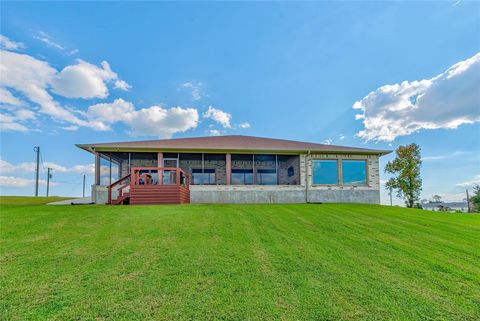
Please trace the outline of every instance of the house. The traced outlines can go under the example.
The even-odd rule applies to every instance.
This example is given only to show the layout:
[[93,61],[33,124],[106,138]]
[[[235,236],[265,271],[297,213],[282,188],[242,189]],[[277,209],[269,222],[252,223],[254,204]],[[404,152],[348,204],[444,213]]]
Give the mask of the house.
[[468,204],[465,200],[461,202],[435,202],[423,203],[422,206],[423,209],[433,211],[455,212],[457,211],[464,212],[468,212]]
[[380,200],[379,165],[379,157],[391,151],[338,146],[278,139],[234,135],[220,136],[90,144],[78,144],[77,146],[95,155],[95,183],[92,187],[92,200],[97,203],[125,204],[174,203],[278,203],[345,202],[378,204]]

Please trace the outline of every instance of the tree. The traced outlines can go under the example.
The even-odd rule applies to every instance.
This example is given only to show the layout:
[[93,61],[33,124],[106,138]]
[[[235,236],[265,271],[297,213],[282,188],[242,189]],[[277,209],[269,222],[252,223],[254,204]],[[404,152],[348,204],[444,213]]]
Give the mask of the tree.
[[472,205],[472,211],[475,212],[480,212],[480,184],[479,186],[478,184],[473,187],[473,196],[469,198]]
[[422,181],[420,176],[421,158],[420,154],[421,150],[417,144],[413,143],[405,146],[399,146],[396,151],[396,157],[393,161],[386,163],[385,172],[396,176],[389,179],[386,184],[386,188],[390,188],[396,190],[397,196],[404,199],[407,207],[412,208],[419,199],[422,188]]
[[433,195],[432,198],[432,203],[441,203],[442,199],[440,195]]

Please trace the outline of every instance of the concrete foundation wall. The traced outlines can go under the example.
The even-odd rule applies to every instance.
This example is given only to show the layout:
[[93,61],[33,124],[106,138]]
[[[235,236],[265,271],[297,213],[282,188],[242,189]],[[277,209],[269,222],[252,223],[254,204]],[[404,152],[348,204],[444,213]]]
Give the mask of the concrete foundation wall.
[[376,204],[380,204],[380,195],[378,190],[349,190],[345,189],[343,190],[310,190],[308,193],[308,202],[315,203],[353,203]]
[[107,186],[97,185],[92,185],[92,190],[91,188],[92,194],[92,202],[96,203],[97,204],[106,204],[108,200],[108,190]]
[[253,185],[245,186],[208,186],[194,185],[190,187],[190,199],[191,203],[305,203],[305,191],[303,187],[299,186],[251,186]]
[[378,204],[380,200],[379,190],[354,190],[350,189],[332,190],[309,190],[308,193],[304,187],[300,186],[190,186],[191,203],[306,203],[307,199],[306,195],[308,195],[308,202],[337,203],[361,203]]

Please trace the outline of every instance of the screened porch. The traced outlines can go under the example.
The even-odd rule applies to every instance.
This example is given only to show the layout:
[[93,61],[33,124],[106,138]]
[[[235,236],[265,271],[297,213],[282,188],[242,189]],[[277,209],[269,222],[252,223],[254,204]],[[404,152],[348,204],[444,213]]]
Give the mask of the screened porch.
[[[130,173],[132,168],[145,167],[169,167],[181,169],[190,176],[190,184],[195,185],[300,185],[300,166],[299,155],[265,154],[236,154],[204,153],[124,152],[97,152],[95,164],[95,179],[96,185],[110,185]],[[169,180],[168,174],[160,179]]]

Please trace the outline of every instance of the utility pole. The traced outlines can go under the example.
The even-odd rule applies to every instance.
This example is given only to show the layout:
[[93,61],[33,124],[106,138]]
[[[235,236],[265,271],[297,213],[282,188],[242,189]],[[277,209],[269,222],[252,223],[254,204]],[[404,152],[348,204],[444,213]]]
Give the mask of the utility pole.
[[36,171],[35,188],[35,196],[38,197],[39,178],[39,169],[40,151],[40,147],[35,145],[34,150],[36,153]]
[[86,178],[84,173],[83,178],[83,199],[85,196],[85,178]]
[[466,189],[467,203],[467,213],[470,213],[471,212],[470,203],[469,194],[468,189]]
[[53,170],[52,168],[48,167],[47,170],[47,184],[46,195],[48,198],[49,194],[49,187],[50,179],[52,175],[50,174],[51,170]]

